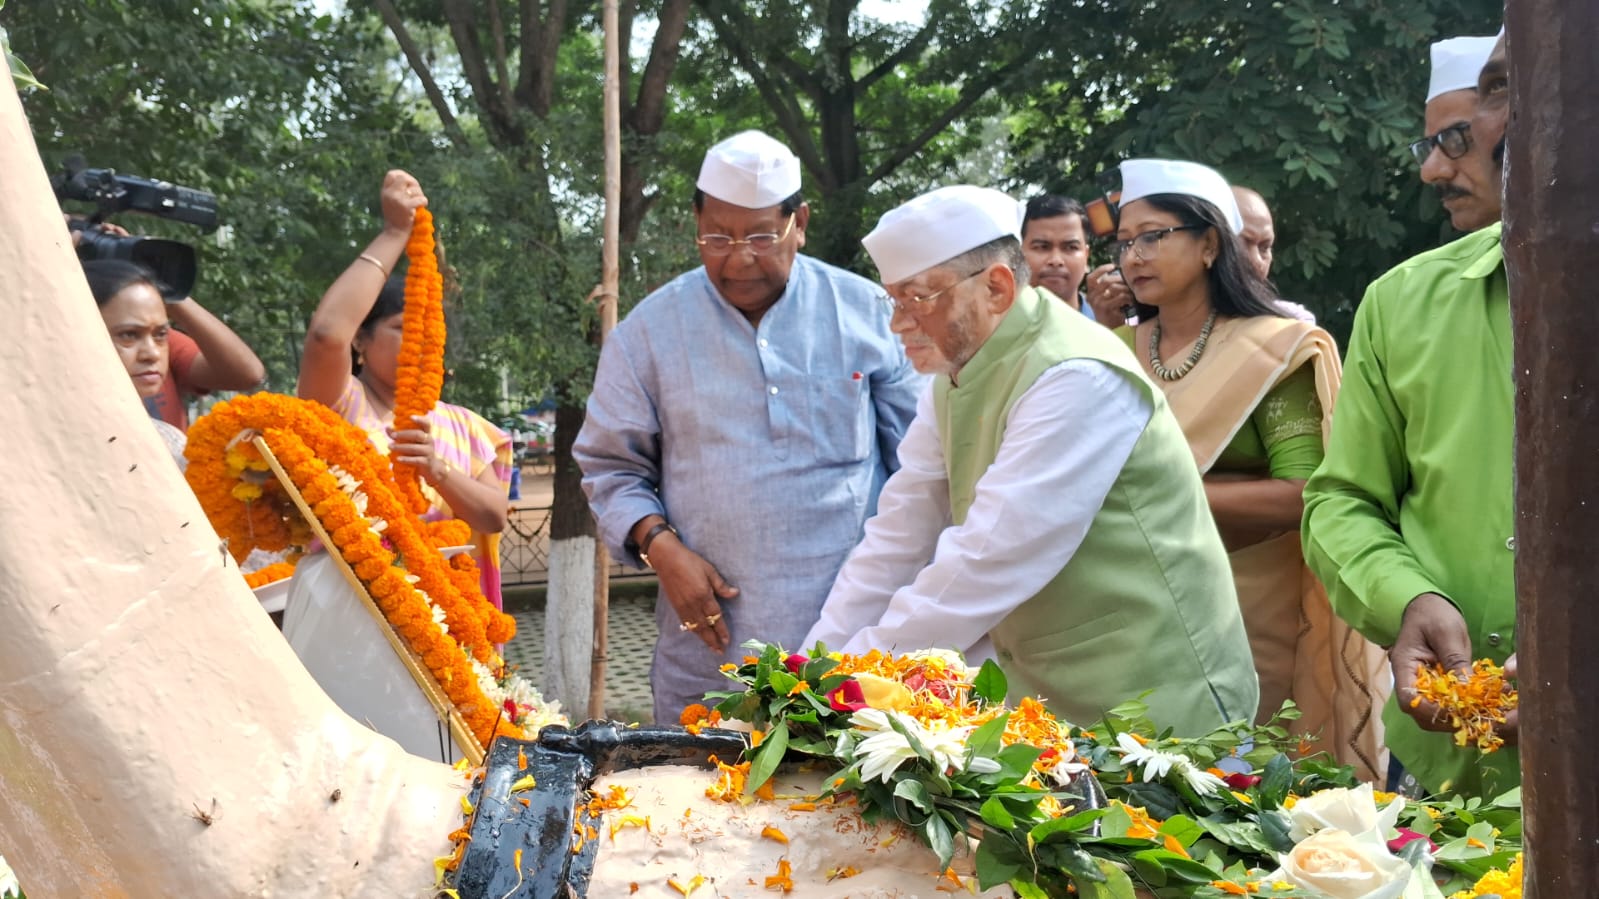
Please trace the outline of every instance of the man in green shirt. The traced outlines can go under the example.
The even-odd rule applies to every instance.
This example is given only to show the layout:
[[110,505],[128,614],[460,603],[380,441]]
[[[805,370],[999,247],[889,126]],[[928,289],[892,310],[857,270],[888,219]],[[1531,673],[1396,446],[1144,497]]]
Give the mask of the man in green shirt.
[[[1326,586],[1335,611],[1373,641],[1389,647],[1396,689],[1384,716],[1392,756],[1429,792],[1494,795],[1520,783],[1514,715],[1499,731],[1509,746],[1491,755],[1456,746],[1447,720],[1429,703],[1414,703],[1417,666],[1436,663],[1458,672],[1484,656],[1502,664],[1514,656],[1515,596],[1513,578],[1513,391],[1509,309],[1499,224],[1404,262],[1371,285],[1357,313],[1325,461],[1306,485],[1303,535],[1307,561]],[[1502,38],[1479,77],[1479,103],[1471,125],[1474,153],[1485,153],[1498,178],[1508,109],[1507,69]]]

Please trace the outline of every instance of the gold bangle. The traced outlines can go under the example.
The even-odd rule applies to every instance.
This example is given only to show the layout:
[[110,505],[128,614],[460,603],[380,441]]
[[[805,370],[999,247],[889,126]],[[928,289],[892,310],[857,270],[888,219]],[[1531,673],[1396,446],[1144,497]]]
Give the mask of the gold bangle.
[[367,253],[363,253],[358,256],[358,259],[368,262],[374,266],[387,278],[389,274],[387,267],[377,258]]

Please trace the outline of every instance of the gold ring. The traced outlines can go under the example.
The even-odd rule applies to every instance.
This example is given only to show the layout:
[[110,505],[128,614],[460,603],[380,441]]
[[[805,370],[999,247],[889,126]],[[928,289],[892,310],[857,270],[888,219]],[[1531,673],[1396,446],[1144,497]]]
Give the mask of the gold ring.
[[709,626],[714,626],[722,619],[722,614],[718,612],[707,617],[705,622]]
[[679,626],[679,630],[682,632],[691,632],[697,630],[699,626],[698,622],[683,621]]

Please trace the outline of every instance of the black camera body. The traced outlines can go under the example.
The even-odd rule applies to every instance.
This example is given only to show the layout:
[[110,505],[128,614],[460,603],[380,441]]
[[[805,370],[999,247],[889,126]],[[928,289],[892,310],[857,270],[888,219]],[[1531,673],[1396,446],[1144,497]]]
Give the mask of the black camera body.
[[166,182],[119,174],[113,169],[86,169],[81,155],[68,158],[62,173],[51,179],[58,200],[74,200],[94,203],[98,211],[87,221],[71,221],[70,228],[82,232],[77,245],[78,256],[85,261],[100,259],[124,259],[144,265],[154,273],[168,302],[180,301],[189,295],[197,278],[197,258],[193,247],[178,241],[138,236],[123,236],[107,232],[100,226],[106,216],[121,211],[140,212],[194,225],[211,232],[218,226],[218,212],[215,194]]

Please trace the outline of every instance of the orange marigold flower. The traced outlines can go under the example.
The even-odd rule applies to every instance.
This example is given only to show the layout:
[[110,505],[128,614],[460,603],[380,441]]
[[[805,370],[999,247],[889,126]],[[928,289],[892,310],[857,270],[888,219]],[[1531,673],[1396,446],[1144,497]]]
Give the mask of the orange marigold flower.
[[1495,727],[1505,722],[1509,713],[1518,707],[1519,700],[1517,692],[1505,679],[1503,669],[1486,658],[1474,662],[1470,675],[1463,677],[1445,670],[1441,665],[1418,665],[1415,682],[1416,697],[1410,702],[1413,708],[1425,700],[1438,705],[1454,727],[1455,742],[1460,746],[1474,745],[1483,753],[1494,752],[1504,744]]
[[791,876],[792,872],[791,863],[785,858],[778,860],[778,870],[776,875],[765,877],[765,889],[777,889],[785,893],[792,891],[794,886]]

